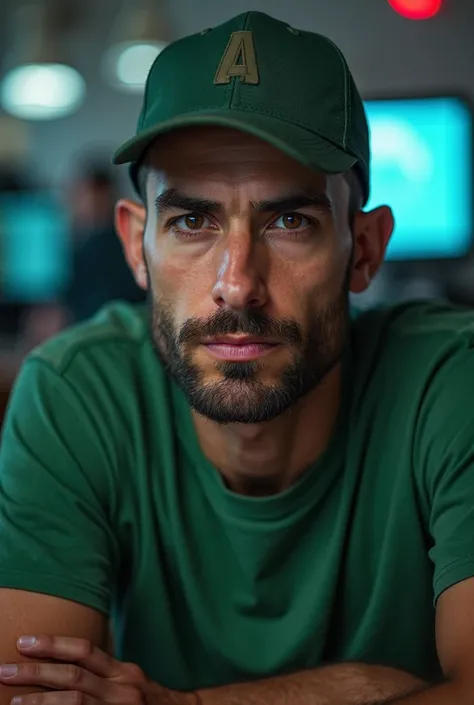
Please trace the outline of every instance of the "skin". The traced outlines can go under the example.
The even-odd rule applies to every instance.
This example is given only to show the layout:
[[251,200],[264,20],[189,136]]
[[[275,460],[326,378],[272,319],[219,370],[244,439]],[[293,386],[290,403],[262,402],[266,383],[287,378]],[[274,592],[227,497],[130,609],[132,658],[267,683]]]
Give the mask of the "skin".
[[[150,168],[146,206],[130,200],[120,200],[116,208],[116,226],[128,262],[139,286],[149,290],[154,308],[170,310],[175,334],[192,317],[205,322],[222,309],[241,315],[254,310],[273,320],[292,320],[306,338],[315,320],[351,292],[364,292],[380,266],[393,228],[393,215],[387,206],[356,214],[353,234],[348,219],[349,189],[343,175],[329,175],[313,172],[268,144],[244,133],[224,128],[199,127],[177,131],[156,141],[146,158]],[[203,452],[220,472],[229,487],[237,493],[264,495],[280,492],[289,487],[324,450],[333,428],[339,405],[341,382],[340,358],[348,321],[340,317],[330,329],[333,365],[307,394],[299,399],[291,409],[266,422],[221,424],[194,411],[194,421]],[[222,212],[179,221],[179,228],[188,231],[196,224],[202,229],[199,238],[185,239],[169,221],[190,212],[181,208],[163,211],[154,207],[155,200],[171,188],[190,196],[222,203]],[[255,213],[251,202],[277,199],[305,191],[325,196],[331,210],[313,206],[300,208],[289,218],[280,212]],[[264,387],[277,386],[296,353],[285,343],[267,355],[258,376]],[[223,376],[206,348],[197,345],[188,353],[201,374],[202,384],[220,383]],[[294,240],[286,225],[302,222],[301,237]],[[162,343],[155,334],[155,343],[160,351]]]
[[[157,166],[149,187],[150,197],[163,192],[169,183],[215,198],[227,199],[217,234],[204,253],[182,252],[151,210],[147,221],[143,206],[122,200],[117,207],[117,222],[127,256],[139,283],[161,301],[166,297],[171,302],[177,328],[195,315],[207,319],[218,310],[245,310],[251,301],[279,318],[291,318],[307,331],[315,312],[340,296],[352,248],[347,222],[347,191],[342,178],[314,175],[260,142],[230,132],[201,130],[199,134],[183,133],[169,138],[151,158]],[[0,677],[0,705],[7,705],[14,694],[38,692],[40,685],[54,692],[25,697],[22,705],[55,705],[67,703],[142,703],[144,690],[152,702],[169,705],[270,705],[299,704],[378,705],[392,701],[405,705],[446,705],[471,703],[473,688],[472,661],[474,625],[474,578],[454,584],[439,597],[436,614],[436,644],[446,683],[429,688],[408,674],[374,665],[344,663],[305,672],[191,693],[179,693],[148,682],[138,666],[120,663],[99,650],[106,641],[106,616],[73,602],[19,590],[0,590],[0,614],[5,615],[0,642],[0,662],[19,664],[17,676]],[[196,414],[196,426],[203,447],[232,487],[248,489],[242,467],[254,477],[273,479],[275,488],[290,484],[309,460],[324,450],[337,411],[341,369],[336,364],[312,391],[298,401],[290,414],[284,413],[263,424],[217,424]],[[304,257],[293,252],[290,265],[288,246],[260,236],[266,229],[253,222],[248,205],[251,200],[273,197],[288,188],[301,187],[307,178],[318,182],[332,201],[332,215],[325,219],[319,247],[308,246]],[[393,224],[390,210],[383,208],[357,215],[353,236],[354,250],[348,281],[352,292],[363,292],[379,267]],[[292,350],[280,349],[266,364],[267,382],[278,380]],[[39,634],[38,648],[32,652],[15,645],[17,635]],[[207,375],[216,373],[203,350],[193,350]],[[63,634],[65,637],[49,637],[44,634]]]

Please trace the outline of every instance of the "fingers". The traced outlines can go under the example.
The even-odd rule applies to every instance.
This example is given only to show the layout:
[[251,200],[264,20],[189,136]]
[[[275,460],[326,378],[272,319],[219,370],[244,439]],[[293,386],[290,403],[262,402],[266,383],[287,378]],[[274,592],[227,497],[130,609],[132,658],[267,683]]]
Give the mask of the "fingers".
[[118,678],[121,674],[121,663],[85,639],[40,635],[35,637],[20,637],[17,643],[18,651],[24,655],[33,658],[51,658],[56,660],[76,663],[92,673],[103,678]]
[[77,691],[69,692],[56,692],[18,696],[12,699],[11,705],[101,705],[100,701]]
[[64,664],[27,662],[14,665],[10,664],[0,667],[0,681],[7,685],[33,685],[55,690],[70,691],[79,691],[84,694],[105,703],[111,702],[120,703],[124,701],[124,686],[119,686],[113,682],[102,679],[75,664]]

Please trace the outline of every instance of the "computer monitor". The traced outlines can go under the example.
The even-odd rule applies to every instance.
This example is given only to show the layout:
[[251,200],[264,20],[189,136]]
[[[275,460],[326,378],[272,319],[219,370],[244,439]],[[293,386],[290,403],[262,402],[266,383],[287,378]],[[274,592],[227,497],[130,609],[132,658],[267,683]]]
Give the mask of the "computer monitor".
[[70,274],[70,237],[68,217],[65,209],[56,195],[48,192],[2,192],[0,196],[0,302],[5,305],[14,304],[22,304],[27,305],[54,300],[60,295],[69,280]]
[[443,260],[463,257],[470,251],[473,237],[473,117],[469,104],[459,97],[437,97],[370,100],[365,102],[370,127],[372,149],[371,194],[367,209],[386,203],[393,208],[396,223],[395,230],[387,252],[387,261],[432,260]]

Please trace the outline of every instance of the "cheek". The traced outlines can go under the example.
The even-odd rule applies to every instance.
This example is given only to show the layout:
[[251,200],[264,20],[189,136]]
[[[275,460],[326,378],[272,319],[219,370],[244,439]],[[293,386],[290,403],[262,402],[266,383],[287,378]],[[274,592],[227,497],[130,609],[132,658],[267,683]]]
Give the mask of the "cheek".
[[347,264],[347,258],[342,251],[331,248],[325,248],[296,263],[290,260],[281,263],[278,274],[275,271],[275,291],[279,292],[277,306],[281,310],[287,310],[282,315],[300,319],[301,322],[310,315],[315,309],[323,309],[331,303],[339,295],[345,279]]
[[213,311],[215,307],[211,296],[212,289],[211,272],[210,267],[190,260],[165,251],[157,243],[153,243],[149,248],[146,244],[146,254],[153,295],[172,310],[177,325],[181,325],[185,321],[192,317],[208,317]]
[[319,303],[323,306],[332,302],[334,298],[339,296],[345,280],[347,267],[347,259],[341,255],[328,257],[324,261],[320,261],[315,269],[313,281],[313,290],[317,298],[316,303]]

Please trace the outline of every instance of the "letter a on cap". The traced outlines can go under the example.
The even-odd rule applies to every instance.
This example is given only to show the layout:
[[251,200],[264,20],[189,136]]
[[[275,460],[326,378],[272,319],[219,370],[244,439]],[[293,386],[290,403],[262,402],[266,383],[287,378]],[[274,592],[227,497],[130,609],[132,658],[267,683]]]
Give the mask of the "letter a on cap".
[[221,60],[214,79],[214,84],[229,84],[232,77],[240,77],[241,83],[255,84],[259,84],[259,76],[255,51],[253,36],[252,31],[237,31],[232,34]]

